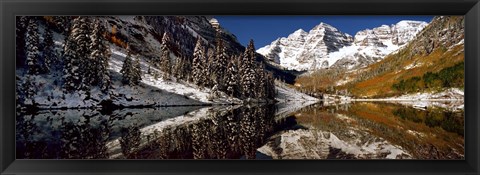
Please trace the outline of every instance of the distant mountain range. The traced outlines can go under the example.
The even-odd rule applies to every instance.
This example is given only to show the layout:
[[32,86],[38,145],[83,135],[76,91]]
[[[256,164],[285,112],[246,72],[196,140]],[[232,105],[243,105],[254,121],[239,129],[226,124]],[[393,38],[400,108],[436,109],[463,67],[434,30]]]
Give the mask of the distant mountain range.
[[[303,55],[314,55],[308,58],[298,56],[289,58],[279,57],[280,64],[290,69],[297,69],[316,70],[298,77],[296,83],[304,90],[310,93],[335,93],[340,91],[351,96],[363,98],[378,98],[391,97],[417,93],[431,93],[448,91],[452,88],[464,89],[464,18],[460,16],[435,16],[428,25],[424,22],[412,21],[403,21],[391,26],[383,25],[377,28],[358,32],[350,43],[337,50],[323,52],[323,56],[307,49],[302,50]],[[280,56],[288,55],[283,52],[293,52],[287,47],[279,45],[277,50]],[[318,41],[319,45],[327,45],[333,41],[326,42],[323,40]],[[259,49],[263,54],[267,47]],[[283,60],[294,60],[287,64]],[[348,69],[338,69],[343,66]],[[349,39],[347,34],[342,35]],[[318,69],[323,67],[328,69]],[[327,30],[335,30],[331,28]]]
[[422,30],[427,24],[427,22],[403,20],[396,24],[388,25],[384,25],[371,29],[367,29],[357,32],[354,37],[348,34],[342,32],[333,26],[322,22],[308,32],[301,29],[294,32],[287,37],[281,37],[271,43],[271,44],[258,49],[257,52],[263,55],[269,60],[287,69],[300,71],[336,67],[340,67],[350,69],[364,67],[380,60],[387,55],[397,50],[414,38],[416,34]]

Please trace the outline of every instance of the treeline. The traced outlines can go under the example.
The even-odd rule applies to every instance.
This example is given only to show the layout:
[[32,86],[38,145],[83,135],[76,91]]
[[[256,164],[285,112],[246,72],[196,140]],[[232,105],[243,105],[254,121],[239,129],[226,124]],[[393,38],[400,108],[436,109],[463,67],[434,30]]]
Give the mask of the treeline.
[[[88,99],[91,87],[96,86],[100,88],[106,94],[110,88],[111,84],[108,68],[108,59],[110,56],[110,50],[104,36],[106,30],[97,17],[78,17],[73,19],[62,17],[46,18],[48,17],[22,17],[17,18],[17,46],[24,50],[17,50],[17,63],[23,64],[26,69],[24,77],[22,81],[17,81],[17,105],[21,98],[25,104],[27,99],[29,104],[36,104],[32,97],[37,93],[37,87],[35,79],[37,75],[48,74],[61,74],[62,80],[52,82],[56,85],[61,85],[65,93],[81,90],[85,91]],[[60,53],[55,47],[53,37],[53,30],[67,35],[64,42],[64,46]],[[38,27],[41,22],[45,22],[45,28],[42,33]],[[67,29],[63,29],[58,26],[61,22],[65,22],[65,26],[72,26]]]
[[395,110],[393,112],[394,115],[403,119],[406,120],[412,121],[416,123],[423,123],[430,127],[440,127],[445,130],[450,132],[454,132],[464,137],[464,121],[462,116],[463,112],[455,112],[434,108],[428,108],[425,110],[420,110],[413,108],[406,107],[402,107]]
[[428,72],[424,74],[424,75],[420,77],[418,76],[412,77],[406,80],[402,80],[399,82],[392,85],[392,89],[401,92],[410,93],[415,92],[419,92],[427,89],[432,90],[437,90],[443,88],[454,88],[452,87],[463,88],[464,86],[464,61],[458,63],[453,66],[445,68],[440,71],[436,73]]
[[[332,94],[345,95],[347,94],[342,94],[341,90],[337,86],[337,81],[344,78],[347,70],[343,68],[335,68],[333,69],[319,69],[309,75],[303,75],[297,78],[296,81],[297,85],[296,88],[300,91],[309,95],[317,97],[321,97],[323,93]],[[346,89],[342,91],[347,92]]]
[[[175,43],[169,33],[165,32],[163,35],[160,56],[151,59],[150,65],[162,71],[164,80],[172,80],[174,77],[177,81],[182,80],[196,84],[201,88],[212,88],[211,99],[216,98],[221,94],[218,92],[223,92],[232,97],[243,99],[254,99],[262,101],[275,99],[275,87],[273,74],[265,71],[265,65],[255,61],[255,50],[253,40],[251,40],[245,52],[241,55],[236,55],[229,53],[223,40],[217,37],[215,44],[215,48],[209,48],[207,43],[201,38],[197,38],[192,57],[184,56],[173,58],[170,55],[175,55],[171,50],[171,45]],[[158,73],[150,71],[151,67],[147,72],[157,78],[159,77]]]
[[[220,96],[219,92],[223,92],[232,97],[243,99],[254,99],[258,101],[262,101],[273,100],[275,96],[275,88],[273,75],[265,70],[265,65],[255,61],[255,50],[253,40],[251,40],[249,46],[242,55],[235,55],[227,51],[227,46],[221,38],[221,34],[218,30],[214,48],[211,48],[209,43],[200,37],[197,38],[193,52],[189,51],[190,49],[180,44],[191,40],[174,41],[175,35],[184,30],[176,30],[175,34],[164,28],[161,40],[161,49],[158,56],[153,56],[146,58],[148,66],[146,73],[151,75],[156,79],[160,78],[170,81],[184,81],[196,84],[201,88],[211,88],[212,92],[210,97],[213,99]],[[143,74],[140,64],[140,56],[131,56],[134,52],[127,46],[127,56],[123,64],[121,72],[123,77],[122,82],[131,86],[138,85],[142,79]],[[154,67],[160,70],[162,74],[153,70]],[[171,27],[176,25],[166,22]]]
[[[33,76],[50,73],[53,68],[63,77],[57,84],[62,85],[64,93],[83,91],[89,99],[90,91],[93,87],[99,87],[104,94],[108,94],[112,86],[111,78],[108,69],[108,64],[111,53],[109,46],[109,34],[101,20],[97,17],[80,16],[73,18],[54,17],[50,18],[28,17],[21,17],[17,23],[17,41],[21,41],[22,50],[20,56],[26,66],[26,74],[24,80],[20,81],[17,90],[22,99],[29,99],[36,94],[36,89]],[[148,73],[157,79],[160,75],[157,71],[152,71],[152,67],[156,68],[163,72],[162,76],[163,80],[181,80],[195,84],[202,88],[212,88],[212,98],[216,98],[223,92],[232,97],[260,101],[266,101],[275,97],[275,88],[273,75],[267,72],[264,65],[255,61],[255,48],[252,40],[242,56],[228,53],[224,43],[221,38],[217,37],[214,48],[209,48],[210,44],[206,42],[201,38],[197,38],[194,53],[180,50],[179,42],[173,41],[171,34],[165,30],[162,36],[160,55],[146,58],[148,67],[146,71],[141,68],[139,53],[132,51],[126,42],[127,55],[123,63],[121,71],[123,84],[131,86],[139,85],[144,75]],[[59,31],[66,35],[62,53],[57,53],[54,46],[52,28],[58,28],[58,21],[67,23],[70,28]],[[38,30],[38,23],[43,19],[47,25],[43,33]],[[184,53],[179,56],[178,52]],[[41,34],[45,35],[40,39]]]

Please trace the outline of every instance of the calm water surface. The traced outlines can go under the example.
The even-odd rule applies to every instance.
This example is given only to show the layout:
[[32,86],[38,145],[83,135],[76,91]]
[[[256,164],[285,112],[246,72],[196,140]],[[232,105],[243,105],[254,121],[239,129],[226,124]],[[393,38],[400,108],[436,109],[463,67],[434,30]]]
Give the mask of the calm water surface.
[[20,159],[273,159],[441,159],[464,159],[464,111],[448,111],[438,108],[417,109],[401,105],[387,103],[359,102],[345,105],[325,105],[319,103],[305,107],[286,116],[275,115],[277,110],[274,105],[252,106],[184,107],[147,108],[143,109],[125,109],[113,111],[79,110],[56,110],[38,111],[34,113],[17,113],[17,145],[16,156]]

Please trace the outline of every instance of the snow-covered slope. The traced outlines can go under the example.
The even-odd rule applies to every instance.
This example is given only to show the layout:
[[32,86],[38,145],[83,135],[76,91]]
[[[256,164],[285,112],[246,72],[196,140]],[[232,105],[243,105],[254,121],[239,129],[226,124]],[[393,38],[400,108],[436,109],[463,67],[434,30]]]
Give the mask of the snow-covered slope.
[[287,87],[287,85],[281,82],[276,81],[276,88],[277,94],[276,99],[278,102],[276,105],[277,110],[275,115],[277,120],[282,118],[287,117],[293,112],[310,105],[317,103],[320,100],[318,99],[310,96],[306,94],[300,92],[292,88]]
[[400,48],[414,38],[416,34],[424,28],[427,24],[426,22],[405,20],[389,26],[385,25],[372,29],[368,29],[360,31],[353,37],[342,32],[330,25],[322,23],[312,29],[308,33],[300,29],[291,34],[287,37],[280,38],[272,42],[271,44],[258,49],[257,52],[263,55],[272,61],[290,70],[312,70],[331,67],[342,67],[349,68],[362,67],[370,64],[382,59],[382,58]]
[[[191,73],[191,67],[193,60],[193,51],[198,37],[203,40],[207,50],[214,49],[216,37],[220,37],[224,42],[229,55],[243,54],[244,48],[237,40],[235,36],[221,27],[219,36],[216,35],[216,31],[204,16],[193,17],[171,16],[107,16],[96,18],[100,25],[104,25],[106,31],[102,33],[108,47],[108,70],[109,74],[103,77],[108,76],[111,81],[111,89],[103,93],[97,85],[83,89],[76,89],[67,93],[64,89],[66,65],[64,55],[64,50],[70,41],[67,36],[67,32],[58,32],[71,27],[67,25],[52,24],[45,18],[35,18],[40,36],[40,43],[45,42],[43,36],[46,31],[52,31],[55,55],[58,59],[51,71],[34,75],[27,74],[27,66],[17,66],[17,85],[20,96],[17,100],[18,107],[37,107],[42,109],[63,108],[86,108],[105,107],[110,105],[124,107],[170,106],[175,105],[233,104],[239,104],[243,102],[239,99],[230,97],[223,92],[212,93],[211,86],[201,88],[193,83],[189,75],[178,76],[174,75],[164,79],[163,72],[159,70],[160,66],[153,64],[161,55],[162,36],[166,33],[172,41],[166,44],[172,64],[180,63],[182,69],[176,67],[175,70],[182,70],[183,74]],[[122,83],[122,75],[120,71],[127,55],[128,49],[133,60],[139,60],[141,70],[140,74],[141,80],[139,84],[133,86]],[[68,83],[72,86],[83,87],[84,83],[81,77],[86,75],[82,73],[74,79],[80,79],[81,82]],[[73,18],[66,18],[64,23],[73,24]],[[82,64],[82,72],[92,71]],[[289,77],[284,75],[278,75],[278,71],[271,71],[277,74],[276,77]],[[19,57],[16,62],[26,62]],[[73,68],[78,71],[78,66]],[[295,99],[298,96],[290,96]]]
[[328,54],[332,52],[337,51],[342,47],[351,45],[353,41],[353,37],[340,31],[331,25],[324,23],[320,23],[308,32],[308,33],[301,29],[298,30],[288,36],[280,38],[274,41],[269,45],[258,49],[257,52],[263,55],[272,61],[282,66],[292,70],[303,70],[310,69],[312,64],[316,64],[315,62],[327,59]]
[[[160,41],[153,36],[151,31],[152,27],[132,17],[118,17],[114,18],[104,18],[103,20],[117,24],[116,31],[120,36],[128,33],[127,29],[132,30],[131,33],[135,33],[142,36],[141,39],[130,39],[129,45],[138,47],[137,52],[141,52],[141,55],[134,55],[134,58],[139,57],[141,65],[142,77],[141,83],[137,86],[131,86],[125,85],[121,82],[122,76],[120,72],[126,55],[127,50],[110,43],[110,48],[111,54],[108,68],[112,82],[112,88],[108,95],[101,92],[98,87],[93,87],[88,91],[78,91],[66,94],[63,90],[63,74],[61,70],[53,69],[51,73],[47,74],[33,75],[26,76],[24,67],[16,70],[18,88],[28,80],[35,91],[31,98],[27,98],[21,103],[24,105],[33,105],[41,109],[80,108],[89,108],[100,107],[108,101],[117,106],[125,107],[142,106],[169,106],[188,105],[221,104],[241,103],[241,101],[235,98],[230,97],[221,91],[216,97],[210,96],[211,89],[207,88],[200,88],[193,84],[179,80],[166,81],[161,78],[155,78],[152,74],[148,74],[147,71],[150,67],[151,72],[155,72],[159,75],[163,75],[158,69],[148,66],[148,62],[152,55],[157,55],[160,48]],[[65,40],[64,34],[54,31],[53,34],[54,50],[60,58]],[[41,24],[39,28],[40,33],[46,30],[52,30]],[[137,26],[129,28],[125,27],[130,25]],[[173,53],[171,56],[176,57]]]
[[[221,96],[214,98],[210,97],[211,92],[211,88],[199,88],[198,86],[178,80],[179,81],[166,81],[161,78],[156,78],[150,74],[145,74],[142,78],[142,83],[146,85],[150,86],[154,88],[160,89],[169,93],[178,94],[183,96],[186,98],[193,99],[205,103],[215,103],[219,104],[230,103],[241,103],[241,100],[234,98],[230,97],[223,92],[219,92]],[[126,50],[113,46],[111,60],[109,63],[109,69],[115,72],[120,73],[121,68],[124,60],[126,56]],[[140,61],[143,72],[146,72],[148,68],[148,64],[143,60]],[[164,74],[159,70],[150,66],[151,72],[157,72],[159,75]]]

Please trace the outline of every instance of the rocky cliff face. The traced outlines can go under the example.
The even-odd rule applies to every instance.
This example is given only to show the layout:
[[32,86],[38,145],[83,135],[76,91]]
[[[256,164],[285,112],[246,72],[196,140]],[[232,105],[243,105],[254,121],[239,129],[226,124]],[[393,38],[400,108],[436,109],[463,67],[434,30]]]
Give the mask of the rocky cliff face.
[[287,37],[280,38],[272,42],[273,43],[257,50],[257,52],[264,55],[268,59],[290,70],[307,70],[319,60],[323,60],[328,58],[328,54],[339,50],[340,48],[351,45],[353,41],[353,37],[340,31],[332,26],[324,23],[320,23],[308,32],[300,29],[291,34]]
[[392,25],[383,25],[379,27],[360,31],[355,35],[354,43],[352,46],[344,48],[341,52],[331,54],[332,60],[337,60],[332,67],[336,68],[344,68],[348,69],[365,67],[382,59],[387,55],[397,50],[402,47],[414,38],[418,32],[419,32],[428,24],[425,22],[404,20]]
[[420,21],[409,21],[405,20],[391,25],[385,25],[372,29],[368,29],[360,31],[353,37],[340,31],[334,27],[325,23],[321,23],[308,32],[308,33],[300,29],[291,34],[287,37],[277,39],[270,44],[257,50],[271,61],[291,70],[313,70],[325,68],[345,68],[349,69],[361,67],[371,64],[380,60],[387,55],[401,47],[414,38],[416,34],[428,24]]

